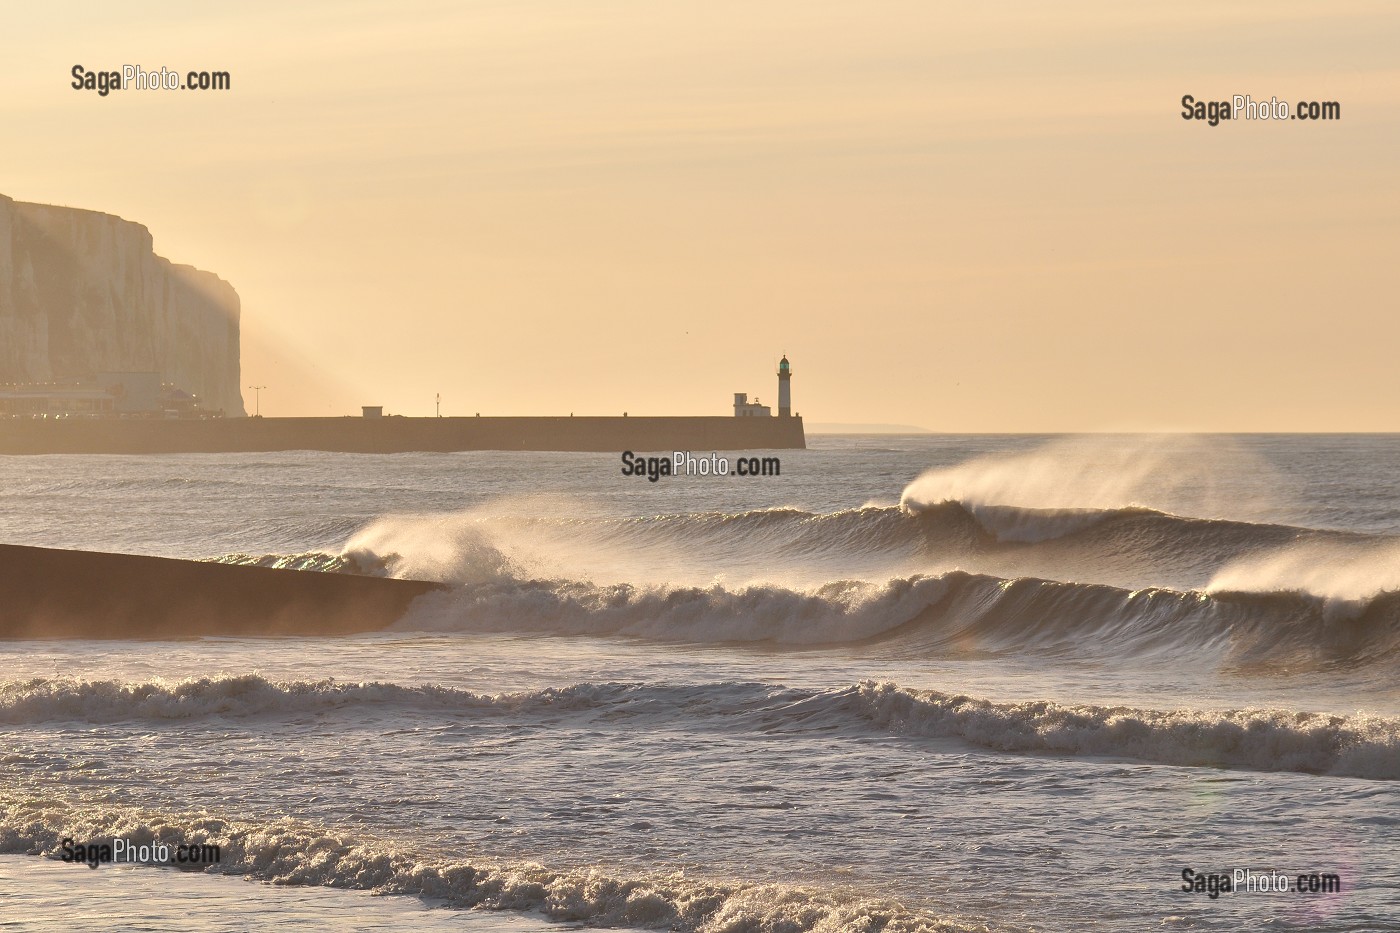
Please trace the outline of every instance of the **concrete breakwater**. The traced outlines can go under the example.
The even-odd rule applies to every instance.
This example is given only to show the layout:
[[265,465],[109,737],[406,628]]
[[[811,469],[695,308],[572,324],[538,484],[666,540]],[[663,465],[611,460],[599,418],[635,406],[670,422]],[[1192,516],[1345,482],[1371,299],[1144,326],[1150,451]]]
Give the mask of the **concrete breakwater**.
[[591,452],[716,450],[804,449],[805,435],[801,418],[673,417],[564,417],[336,418],[242,418],[171,420],[63,419],[54,420],[0,419],[0,454],[108,454],[216,453],[309,450],[361,453],[438,452],[482,450],[587,451]]

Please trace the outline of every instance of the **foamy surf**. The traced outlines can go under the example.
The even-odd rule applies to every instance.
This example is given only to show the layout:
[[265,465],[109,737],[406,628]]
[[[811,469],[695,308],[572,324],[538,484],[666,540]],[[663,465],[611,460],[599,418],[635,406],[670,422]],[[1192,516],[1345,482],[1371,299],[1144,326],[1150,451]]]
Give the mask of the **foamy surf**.
[[263,822],[221,818],[204,813],[159,813],[89,801],[34,800],[0,795],[0,851],[57,857],[63,836],[92,839],[120,836],[138,845],[195,843],[219,846],[222,861],[210,871],[240,875],[280,885],[311,885],[369,890],[378,894],[418,896],[453,908],[525,911],[597,927],[629,927],[700,933],[967,933],[991,928],[907,909],[900,904],[836,889],[700,878],[681,872],[645,875],[616,873],[599,865],[562,868],[486,856],[449,857],[416,850],[395,840],[354,835],[290,820]]

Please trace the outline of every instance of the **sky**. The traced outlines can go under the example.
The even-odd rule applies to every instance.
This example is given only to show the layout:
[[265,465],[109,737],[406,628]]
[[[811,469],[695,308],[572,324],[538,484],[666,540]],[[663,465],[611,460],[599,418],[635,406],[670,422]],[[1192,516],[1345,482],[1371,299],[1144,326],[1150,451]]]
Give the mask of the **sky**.
[[[939,3],[917,0],[728,2],[351,2],[10,5],[0,15],[0,194],[102,211],[147,225],[162,256],[219,273],[241,294],[244,382],[260,386],[263,415],[349,414],[370,403],[404,415],[453,414],[728,414],[736,390],[776,402],[775,361],[791,358],[794,409],[810,422],[907,423],[939,431],[1167,431],[1400,430],[1400,301],[1400,10],[1393,2]],[[231,91],[93,94],[70,87],[72,67],[229,71]],[[1224,101],[1239,93],[1258,99],[1339,101],[1340,121],[1207,123],[1182,119],[1181,96]]]

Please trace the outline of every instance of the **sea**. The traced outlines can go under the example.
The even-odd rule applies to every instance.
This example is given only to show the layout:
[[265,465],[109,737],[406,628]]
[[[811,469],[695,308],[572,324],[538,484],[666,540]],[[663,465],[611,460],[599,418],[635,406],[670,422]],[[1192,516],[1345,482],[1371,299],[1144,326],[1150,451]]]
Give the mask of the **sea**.
[[[343,636],[0,642],[0,929],[207,930],[306,929],[516,931],[599,928],[727,933],[1151,930],[1400,931],[1400,435],[812,435],[807,450],[769,451],[769,475],[738,475],[738,454],[722,452],[724,475],[625,476],[619,452],[0,457],[0,542],[443,581],[386,631]],[[69,863],[63,848],[121,839],[133,846],[217,845],[218,861],[198,866]]]

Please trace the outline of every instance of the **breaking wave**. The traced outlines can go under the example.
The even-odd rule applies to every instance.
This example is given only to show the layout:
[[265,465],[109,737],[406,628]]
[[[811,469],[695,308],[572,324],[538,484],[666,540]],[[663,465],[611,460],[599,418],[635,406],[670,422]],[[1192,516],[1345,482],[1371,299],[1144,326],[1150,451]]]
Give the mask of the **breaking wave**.
[[1272,709],[1231,710],[1153,710],[1037,701],[1004,703],[871,681],[840,689],[810,690],[747,682],[688,685],[592,683],[516,693],[484,694],[446,687],[324,681],[276,683],[254,675],[187,680],[176,684],[40,680],[0,685],[0,720],[7,723],[157,721],[259,716],[298,717],[352,709],[358,719],[374,711],[475,717],[496,716],[529,718],[596,717],[611,723],[631,719],[648,726],[679,721],[692,728],[748,729],[768,734],[818,729],[861,735],[874,731],[933,738],[951,738],[1001,752],[1133,759],[1169,765],[1300,772],[1373,779],[1400,779],[1400,719],[1359,714],[1343,716]]
[[377,520],[350,538],[340,555],[362,568],[399,577],[450,583],[477,583],[506,578],[518,579],[556,577],[627,583],[706,582],[716,579],[754,582],[780,574],[789,579],[828,580],[839,567],[850,576],[887,576],[890,567],[919,557],[919,527],[896,507],[869,507],[830,513],[814,513],[792,508],[763,509],[737,513],[711,512],[666,514],[642,517],[572,516],[565,514],[505,514],[489,509],[446,514],[390,516]]
[[[1284,590],[1277,573],[1256,580],[1251,563],[1241,562],[1239,570],[1218,571],[1208,589],[1136,588],[951,571],[880,580],[840,580],[805,586],[772,584],[640,585],[569,579],[516,579],[503,575],[420,597],[394,627],[402,631],[618,636],[673,643],[728,643],[811,648],[894,645],[906,653],[934,658],[980,652],[1022,652],[1055,656],[1145,660],[1191,658],[1238,669],[1300,667],[1358,666],[1400,660],[1400,592]],[[263,566],[316,566],[327,571],[359,572],[362,566],[343,558],[308,558],[256,559]],[[1384,575],[1372,575],[1372,590],[1385,581]]]
[[803,647],[894,646],[904,655],[939,657],[988,652],[1034,653],[1059,657],[1172,660],[1187,657],[1238,668],[1358,665],[1394,660],[1400,653],[1400,594],[1386,593],[1364,601],[1339,602],[1305,593],[1198,592],[1163,589],[1128,590],[1115,587],[951,572],[940,576],[900,578],[879,583],[843,581],[803,590],[767,585],[743,587],[637,587],[624,584],[604,586],[576,581],[505,581],[467,586],[421,597],[397,626],[403,630],[633,637],[662,642],[760,644]]
[[[353,536],[339,554],[227,555],[223,562],[426,580],[450,584],[450,590],[421,598],[397,625],[404,630],[612,635],[671,642],[728,642],[810,647],[890,642],[925,657],[977,651],[1028,651],[1079,657],[1193,659],[1237,668],[1368,664],[1400,658],[1400,538],[1225,519],[1187,517],[1132,504],[1101,508],[1065,504],[1124,500],[1126,490],[1086,491],[1057,499],[1046,490],[1002,490],[1009,498],[1052,503],[1047,508],[989,503],[976,497],[998,492],[945,479],[912,483],[900,506],[868,506],[824,514],[789,508],[626,517],[578,513],[556,502],[527,501],[522,515],[500,504],[460,513],[380,518]],[[920,495],[952,490],[970,498],[940,501]]]
[[666,687],[626,683],[586,683],[557,688],[490,694],[437,685],[403,685],[390,682],[341,682],[333,680],[275,682],[255,673],[152,682],[94,681],[63,678],[0,682],[0,723],[21,724],[60,722],[186,721],[224,717],[295,717],[347,710],[359,713],[374,710],[493,715],[579,714],[599,710],[650,715],[660,706],[684,703],[687,713],[698,715],[734,715],[809,697],[807,693],[755,683]]
[[1398,541],[1373,535],[1219,519],[1191,518],[1137,506],[1111,509],[1033,508],[948,500],[818,513],[792,508],[629,517],[526,516],[476,512],[380,518],[352,537],[339,556],[341,569],[448,583],[482,583],[507,579],[559,579],[632,584],[784,583],[808,586],[836,579],[878,580],[959,569],[1009,577],[1028,576],[1139,587],[1201,588],[1232,563],[1303,544],[1346,552]]
[[1315,713],[1257,709],[1230,711],[1174,710],[1163,711],[1087,705],[1062,705],[1045,701],[1003,704],[933,691],[916,691],[889,684],[864,683],[858,688],[860,700],[872,722],[889,730],[924,736],[955,736],[976,745],[1001,751],[1126,758],[1171,765],[1301,772],[1375,779],[1400,779],[1400,720],[1375,716],[1334,716]]
[[599,926],[643,927],[695,933],[750,933],[783,931],[821,933],[944,933],[989,929],[906,909],[903,905],[834,890],[697,878],[682,872],[626,876],[595,867],[553,868],[538,863],[487,857],[448,857],[416,852],[394,842],[344,834],[286,819],[273,822],[221,819],[204,813],[168,814],[107,805],[8,799],[0,796],[0,852],[57,856],[63,836],[85,839],[124,837],[136,845],[210,844],[219,846],[221,861],[212,871],[255,878],[277,884],[327,886],[429,898],[451,907],[539,912],[550,919]]

